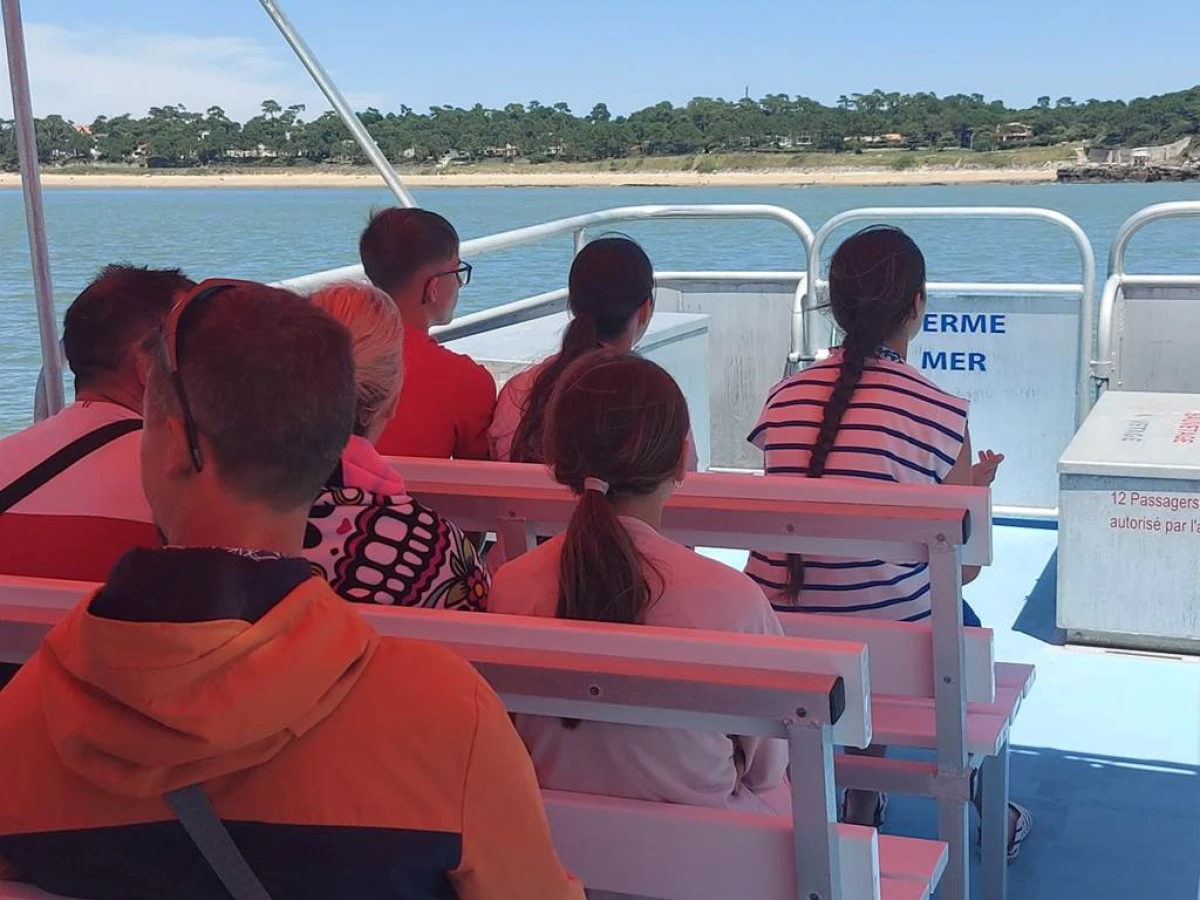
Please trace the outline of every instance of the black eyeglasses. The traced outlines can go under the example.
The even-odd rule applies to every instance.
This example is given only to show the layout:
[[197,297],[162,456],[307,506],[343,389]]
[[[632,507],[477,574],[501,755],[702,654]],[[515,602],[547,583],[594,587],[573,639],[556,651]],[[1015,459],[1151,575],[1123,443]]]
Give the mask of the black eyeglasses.
[[203,470],[203,460],[198,439],[198,429],[187,399],[179,364],[179,343],[185,316],[190,311],[194,311],[200,302],[223,290],[255,283],[245,281],[221,279],[209,279],[199,285],[177,302],[165,320],[162,332],[165,345],[167,365],[184,420],[185,431],[193,464],[198,473]]
[[426,287],[436,278],[444,277],[450,275],[455,275],[460,288],[469,285],[473,269],[472,265],[463,261],[458,267],[454,269],[436,273],[429,278],[426,283]]

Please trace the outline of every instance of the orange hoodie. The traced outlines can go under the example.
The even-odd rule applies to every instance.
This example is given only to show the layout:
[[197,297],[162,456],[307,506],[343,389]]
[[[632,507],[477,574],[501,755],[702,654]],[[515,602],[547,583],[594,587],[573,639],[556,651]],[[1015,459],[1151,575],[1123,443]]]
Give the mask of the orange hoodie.
[[382,639],[301,560],[266,558],[220,550],[137,550],[121,560],[104,588],[66,618],[0,696],[0,876],[30,881],[49,891],[80,897],[224,898],[223,890],[161,798],[169,790],[199,782],[273,900],[320,898],[581,898],[583,890],[565,874],[554,853],[531,764],[498,699],[467,663],[435,645]]

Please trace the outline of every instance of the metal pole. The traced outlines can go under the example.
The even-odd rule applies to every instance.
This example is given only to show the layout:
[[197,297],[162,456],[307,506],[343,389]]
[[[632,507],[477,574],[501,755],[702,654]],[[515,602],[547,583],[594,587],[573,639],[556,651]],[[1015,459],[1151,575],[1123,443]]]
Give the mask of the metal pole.
[[939,829],[938,837],[949,845],[949,862],[937,895],[943,900],[965,900],[969,899],[969,833],[970,771],[967,752],[966,699],[962,615],[961,546],[939,534],[927,553],[931,591],[937,767],[938,788],[953,787],[945,794],[939,793],[937,800]]
[[789,750],[789,765],[792,773],[804,773],[791,780],[791,791],[793,826],[793,857],[796,873],[798,900],[843,900],[838,832],[835,775],[831,726],[792,721],[786,724]]
[[377,170],[402,207],[414,207],[418,205],[378,146],[319,62],[303,38],[290,22],[278,4],[272,0],[259,0],[262,6],[351,133],[356,142]]
[[53,415],[64,407],[64,391],[44,214],[38,157],[19,0],[3,0],[3,18],[25,209],[42,356],[48,414]]

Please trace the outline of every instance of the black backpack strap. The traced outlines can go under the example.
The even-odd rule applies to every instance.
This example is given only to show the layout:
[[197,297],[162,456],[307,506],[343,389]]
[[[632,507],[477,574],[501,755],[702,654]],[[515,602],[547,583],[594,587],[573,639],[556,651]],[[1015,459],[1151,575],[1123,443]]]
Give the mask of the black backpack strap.
[[144,423],[139,419],[125,419],[101,427],[78,438],[32,468],[0,491],[0,514],[4,513],[82,459],[118,438],[142,429]]
[[207,797],[197,785],[173,791],[165,795],[165,799],[195,845],[234,900],[271,900],[269,895],[237,847],[224,824],[216,814]]

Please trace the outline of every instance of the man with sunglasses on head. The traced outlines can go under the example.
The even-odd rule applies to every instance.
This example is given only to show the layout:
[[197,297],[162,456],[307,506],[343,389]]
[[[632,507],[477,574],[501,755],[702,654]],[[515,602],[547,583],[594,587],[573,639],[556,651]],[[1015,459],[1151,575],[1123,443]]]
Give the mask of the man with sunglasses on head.
[[367,278],[395,301],[403,320],[403,384],[396,414],[376,445],[384,456],[488,459],[487,433],[496,402],[496,384],[491,374],[474,360],[441,346],[428,332],[432,326],[448,324],[454,315],[460,289],[470,283],[471,267],[459,258],[459,237],[451,223],[436,213],[420,209],[387,208],[374,214],[359,241],[360,255]]
[[119,561],[103,587],[65,616],[0,698],[0,875],[74,897],[220,897],[295,900],[360,897],[400,900],[583,900],[583,889],[565,873],[555,853],[531,762],[499,699],[469,664],[441,646],[381,637],[308,566],[302,548],[309,508],[350,437],[355,415],[354,364],[347,330],[322,310],[290,292],[248,282],[208,281],[174,307],[148,364],[142,467],[145,492],[169,547],[133,550]]

